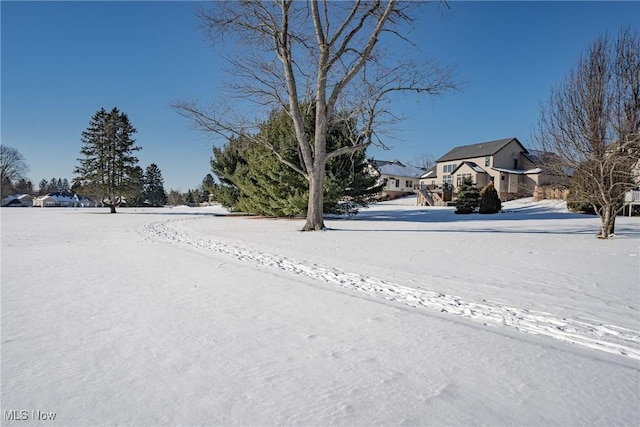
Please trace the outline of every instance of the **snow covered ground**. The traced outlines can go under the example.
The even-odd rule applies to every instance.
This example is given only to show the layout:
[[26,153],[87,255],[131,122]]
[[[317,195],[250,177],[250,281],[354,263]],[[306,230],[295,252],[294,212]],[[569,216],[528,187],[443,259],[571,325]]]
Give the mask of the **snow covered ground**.
[[599,219],[567,212],[563,203],[525,200],[506,203],[502,214],[457,216],[449,208],[421,208],[411,198],[375,205],[350,219],[327,219],[328,232],[299,233],[303,221],[228,216],[221,208],[123,209],[115,216],[102,209],[47,209],[3,208],[0,213],[2,236],[1,425],[588,425],[640,425],[640,224],[637,218],[618,218],[616,237],[606,242],[595,238]]

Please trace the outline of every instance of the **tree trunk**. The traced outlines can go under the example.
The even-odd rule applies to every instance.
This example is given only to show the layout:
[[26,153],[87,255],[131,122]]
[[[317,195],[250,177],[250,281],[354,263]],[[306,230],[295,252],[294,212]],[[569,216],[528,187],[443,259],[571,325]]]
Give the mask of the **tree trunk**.
[[611,209],[611,216],[608,229],[608,235],[610,236],[615,233],[615,228],[616,214],[618,210],[614,207],[612,208]]
[[613,227],[612,221],[615,219],[615,215],[612,215],[612,209],[608,206],[603,206],[602,208],[601,225],[601,229],[598,238],[605,239],[609,238],[610,231]]
[[116,205],[114,204],[112,204],[108,207],[110,207],[110,213],[117,213],[116,210]]
[[323,212],[323,196],[325,169],[324,162],[321,167],[316,160],[313,172],[309,176],[309,197],[306,223],[302,231],[320,231],[324,229]]

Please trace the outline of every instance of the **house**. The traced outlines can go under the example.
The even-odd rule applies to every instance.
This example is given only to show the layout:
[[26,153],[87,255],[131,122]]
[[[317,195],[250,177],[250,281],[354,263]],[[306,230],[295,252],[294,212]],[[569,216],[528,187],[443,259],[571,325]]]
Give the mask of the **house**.
[[2,199],[1,206],[4,207],[29,207],[33,205],[33,199],[31,195],[27,194],[18,194],[16,195],[11,195],[6,197]]
[[77,195],[69,193],[57,193],[50,193],[46,195],[36,198],[33,202],[33,206],[42,207],[78,207],[82,205]]
[[371,172],[378,175],[378,184],[384,184],[382,191],[382,196],[387,197],[391,199],[409,195],[415,194],[415,188],[419,185],[420,177],[427,171],[423,168],[407,165],[397,160],[386,161],[378,160],[371,160],[370,165],[373,170]]
[[437,160],[435,168],[421,176],[420,181],[418,203],[442,205],[451,200],[448,196],[450,192],[455,190],[465,178],[469,178],[480,188],[486,186],[489,182],[493,182],[501,200],[505,201],[532,195],[536,186],[551,183],[555,178],[540,167],[545,153],[527,150],[516,137],[475,144],[455,147]]

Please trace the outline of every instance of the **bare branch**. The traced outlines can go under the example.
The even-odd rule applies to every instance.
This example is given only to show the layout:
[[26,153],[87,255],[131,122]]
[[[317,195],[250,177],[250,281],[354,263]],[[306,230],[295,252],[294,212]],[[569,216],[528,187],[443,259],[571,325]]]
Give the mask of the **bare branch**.
[[[264,109],[265,114],[274,108],[283,108],[293,121],[302,168],[285,161],[286,157],[277,152],[277,146],[269,146],[282,163],[306,176],[310,186],[309,215],[310,227],[314,229],[322,225],[322,198],[324,171],[328,159],[365,149],[373,143],[385,146],[380,136],[387,126],[395,124],[400,118],[392,111],[390,104],[395,94],[406,93],[438,95],[457,86],[448,70],[440,68],[429,62],[414,65],[394,50],[382,51],[384,40],[392,37],[415,47],[403,34],[401,25],[411,23],[413,15],[406,12],[410,4],[389,0],[338,2],[315,0],[303,3],[290,0],[276,0],[272,2],[246,0],[235,2],[216,2],[208,8],[200,8],[199,15],[202,29],[218,49],[230,44],[234,50],[226,59],[232,70],[232,81],[225,86],[229,94],[223,99],[249,102]],[[181,114],[191,119],[197,128],[226,138],[241,134],[250,135],[251,119],[240,113],[236,105],[226,108],[223,101],[209,110],[203,110],[194,103],[178,102],[173,105]],[[348,125],[353,131],[351,145],[327,154],[326,136],[329,123],[334,120],[349,120]],[[316,114],[313,130],[305,129],[302,108],[313,100]]]

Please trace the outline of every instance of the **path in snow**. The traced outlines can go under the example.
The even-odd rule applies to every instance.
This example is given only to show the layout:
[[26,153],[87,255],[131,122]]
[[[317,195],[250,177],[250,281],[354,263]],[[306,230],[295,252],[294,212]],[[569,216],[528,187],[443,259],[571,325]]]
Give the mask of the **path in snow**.
[[488,325],[494,325],[513,328],[521,332],[537,335],[547,336],[555,339],[611,353],[621,354],[640,361],[640,332],[613,325],[604,324],[595,320],[589,322],[556,316],[549,313],[511,307],[487,300],[480,302],[466,301],[458,297],[437,292],[417,289],[367,276],[345,272],[340,270],[315,264],[309,265],[290,258],[249,250],[229,244],[207,240],[176,229],[173,225],[182,221],[196,219],[192,217],[149,223],[142,228],[145,233],[168,242],[184,244],[234,257],[239,260],[251,262],[308,278],[319,280],[375,296],[402,303],[412,307],[425,308],[460,316]]

